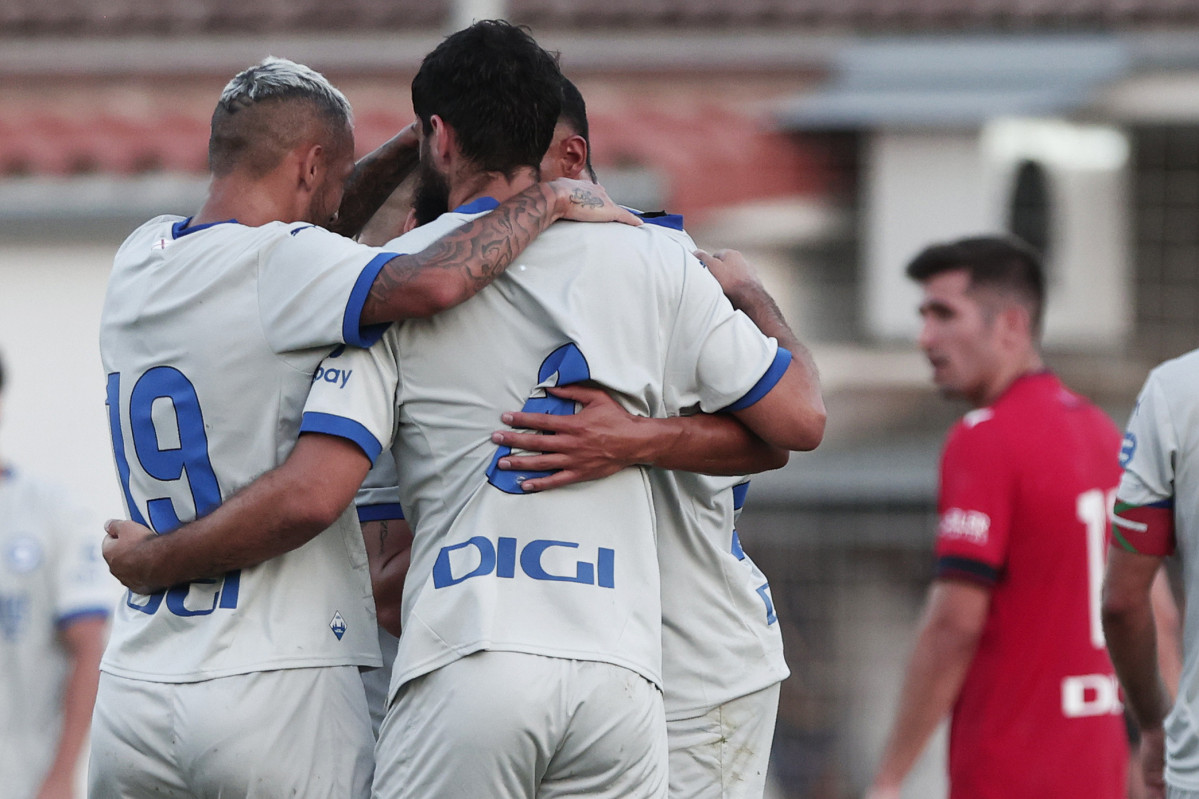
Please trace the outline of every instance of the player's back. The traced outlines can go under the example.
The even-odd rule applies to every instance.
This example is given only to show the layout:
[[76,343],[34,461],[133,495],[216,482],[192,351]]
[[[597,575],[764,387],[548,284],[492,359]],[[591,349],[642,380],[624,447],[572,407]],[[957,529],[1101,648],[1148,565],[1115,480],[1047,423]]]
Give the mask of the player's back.
[[491,468],[499,453],[490,439],[503,411],[524,408],[572,414],[573,404],[545,396],[544,386],[587,381],[608,389],[634,414],[659,416],[693,406],[715,411],[741,398],[771,367],[776,349],[745,318],[738,318],[701,266],[676,241],[626,226],[557,223],[534,242],[503,276],[469,302],[429,320],[409,321],[385,337],[398,368],[397,460],[404,508],[416,535],[404,602],[404,627],[393,685],[477,649],[503,649],[618,663],[659,682],[660,617],[652,500],[643,470],[628,469],[602,480],[537,494],[523,494],[514,475]]
[[1108,417],[1086,400],[1064,388],[1052,374],[1042,373],[1022,377],[992,406],[969,414],[951,433],[943,465],[945,482],[964,479],[988,483],[977,491],[1008,498],[986,506],[987,514],[967,508],[942,507],[939,552],[942,564],[992,536],[1006,536],[1006,547],[998,543],[994,560],[960,568],[995,569],[989,613],[978,648],[954,709],[950,760],[951,784],[954,797],[1066,796],[1100,798],[1122,796],[1127,749],[1116,679],[1105,649],[1099,613],[1109,509],[1118,479],[1119,433]]
[[[305,398],[318,362],[343,336],[341,311],[365,259],[336,237],[307,225],[273,223],[255,229],[232,222],[191,228],[179,217],[160,217],[135,230],[117,254],[105,301],[100,334],[116,463],[131,518],[164,533],[215,508],[221,501],[282,461],[294,443]],[[119,608],[103,668],[123,676],[172,682],[292,666],[377,660],[373,616],[360,541],[350,514],[306,546],[254,568],[144,596],[129,595]],[[186,634],[185,647],[172,637]]]

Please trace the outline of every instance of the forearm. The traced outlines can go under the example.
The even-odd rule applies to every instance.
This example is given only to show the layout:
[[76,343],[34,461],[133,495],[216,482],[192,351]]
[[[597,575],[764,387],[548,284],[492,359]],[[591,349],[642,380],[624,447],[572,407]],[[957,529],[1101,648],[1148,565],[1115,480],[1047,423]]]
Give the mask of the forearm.
[[931,601],[905,674],[899,708],[877,770],[874,785],[879,788],[898,788],[920,755],[939,723],[947,716],[958,696],[977,649],[980,628],[971,623],[963,625],[936,612],[936,603]]
[[419,253],[396,256],[385,265],[372,285],[361,316],[362,324],[375,324],[429,316],[465,301],[491,282],[545,229],[564,214],[569,199],[559,195],[550,184],[538,183],[508,199],[492,211],[454,230]]
[[643,433],[635,439],[641,453],[633,462],[665,469],[686,471],[712,475],[735,475],[752,474],[782,467],[788,462],[789,452],[768,444],[731,416],[718,414],[700,414],[692,416],[665,419],[637,418],[636,423]]
[[57,781],[62,785],[71,785],[89,731],[99,676],[99,666],[104,644],[106,620],[99,617],[77,620],[61,632],[71,656],[71,664],[64,687],[62,707],[62,726],[54,759],[43,782]]
[[387,200],[400,183],[414,172],[419,162],[419,148],[414,129],[410,126],[358,161],[345,186],[345,192],[335,220],[328,228],[332,231],[348,237],[356,237],[371,218]]
[[1142,728],[1159,728],[1169,710],[1169,699],[1158,666],[1156,631],[1151,602],[1146,594],[1143,602],[1129,602],[1117,607],[1105,606],[1103,613],[1103,628],[1110,656],[1123,689],[1126,703]]

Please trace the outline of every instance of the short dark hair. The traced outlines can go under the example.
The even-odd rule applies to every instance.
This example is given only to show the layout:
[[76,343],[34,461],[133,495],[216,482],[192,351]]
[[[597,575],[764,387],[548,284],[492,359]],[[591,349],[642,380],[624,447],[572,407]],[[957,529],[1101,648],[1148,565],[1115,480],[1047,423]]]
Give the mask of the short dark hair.
[[947,271],[964,270],[969,274],[971,288],[988,287],[1013,294],[1029,311],[1034,337],[1039,336],[1042,321],[1045,292],[1045,283],[1041,259],[1033,248],[1014,236],[978,236],[929,246],[915,257],[907,266],[906,275],[920,283]]
[[563,75],[561,82],[562,86],[562,105],[559,119],[567,123],[587,144],[586,170],[592,182],[598,182],[596,174],[592,165],[588,118],[585,101],[581,93],[575,84]]
[[455,131],[462,154],[482,171],[499,172],[510,177],[517,168],[527,166],[537,169],[551,142],[562,105],[561,76],[555,57],[540,47],[527,30],[502,20],[483,20],[451,35],[425,57],[412,84],[412,104],[426,134],[432,132],[431,116],[438,115]]
[[209,145],[209,170],[218,177],[237,168],[246,168],[259,175],[267,173],[277,165],[284,154],[302,142],[310,119],[319,120],[325,127],[325,136],[330,143],[351,145],[352,113],[347,99],[319,73],[306,66],[280,58],[270,57],[236,75],[225,87],[212,115]]

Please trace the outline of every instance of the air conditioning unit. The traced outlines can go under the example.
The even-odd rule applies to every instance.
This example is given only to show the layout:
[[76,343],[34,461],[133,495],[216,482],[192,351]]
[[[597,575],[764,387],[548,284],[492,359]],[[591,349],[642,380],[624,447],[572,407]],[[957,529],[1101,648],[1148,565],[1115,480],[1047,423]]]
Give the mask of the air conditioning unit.
[[1133,325],[1131,257],[1131,214],[1128,165],[1130,145],[1123,131],[1107,126],[1077,124],[1061,120],[1008,119],[991,122],[982,129],[980,140],[984,169],[985,207],[995,226],[1022,237],[1044,254],[1048,299],[1045,323],[1045,343],[1060,348],[1087,350],[1119,349],[1129,338]]
[[1044,341],[1058,349],[1105,351],[1121,348],[1129,338],[1133,325],[1128,175],[1129,142],[1119,129],[1054,119],[998,119],[974,129],[877,130],[867,138],[865,156],[863,317],[868,335],[886,340],[915,338],[919,323],[915,311],[920,291],[902,275],[905,264],[924,246],[967,236],[1011,231],[1044,252],[1048,292]]

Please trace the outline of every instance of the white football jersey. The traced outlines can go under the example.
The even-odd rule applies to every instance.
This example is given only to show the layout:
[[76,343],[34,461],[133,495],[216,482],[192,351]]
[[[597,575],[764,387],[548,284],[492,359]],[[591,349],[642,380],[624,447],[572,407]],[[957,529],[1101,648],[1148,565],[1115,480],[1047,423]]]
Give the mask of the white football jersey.
[[[1151,372],[1141,392],[1127,428],[1121,454],[1124,470],[1116,496],[1119,502],[1140,506],[1172,507],[1177,550],[1183,569],[1188,609],[1183,615],[1184,633],[1184,660],[1177,699],[1164,724],[1167,740],[1166,783],[1184,791],[1199,791],[1199,695],[1194,688],[1199,684],[1199,614],[1193,611],[1191,586],[1199,585],[1199,349],[1160,365]],[[1137,531],[1125,529],[1119,532],[1133,541]]]
[[[211,509],[285,459],[296,441],[303,404],[313,381],[333,379],[317,367],[339,342],[367,347],[383,329],[360,330],[360,314],[374,277],[392,255],[302,223],[246,227],[233,221],[189,228],[181,217],[165,216],[150,221],[131,234],[117,253],[101,319],[101,355],[108,378],[108,406],[117,468],[130,517],[164,534]],[[129,594],[119,605],[102,669],[122,677],[169,682],[185,682],[263,670],[330,665],[376,665],[380,663],[366,555],[352,507],[330,528],[300,548],[258,566],[146,596]]]
[[[768,581],[741,547],[735,527],[748,487],[748,478],[715,476],[655,469],[649,471],[655,499],[663,615],[663,695],[668,720],[691,718],[734,699],[753,693],[785,679],[789,674]],[[692,253],[698,248],[684,229],[682,216],[667,214],[639,214],[651,229],[674,239]]]
[[[315,385],[302,428],[361,438],[367,449],[392,439],[403,508],[416,536],[403,600],[403,627],[392,683],[393,694],[405,681],[478,650],[504,650],[611,663],[629,668],[660,685],[661,618],[653,501],[645,469],[626,469],[605,479],[529,495],[519,490],[520,474],[500,471],[492,464],[506,453],[489,439],[507,409],[573,414],[574,404],[545,394],[546,386],[579,382],[594,383],[612,392],[630,412],[646,416],[749,405],[768,392],[785,370],[790,356],[731,306],[698,262],[677,243],[639,227],[559,222],[540,236],[502,276],[467,303],[434,317],[393,327],[369,352],[352,351],[327,360],[322,368],[339,370],[339,381]],[[390,243],[390,249],[415,250],[496,204],[482,199]]]
[[121,588],[109,574],[100,552],[100,520],[71,501],[66,491],[32,480],[16,470],[0,470],[0,676],[0,773],[3,777],[0,797],[33,797],[53,760],[61,731],[63,690],[71,662],[58,632],[73,621],[90,616],[107,618]]

